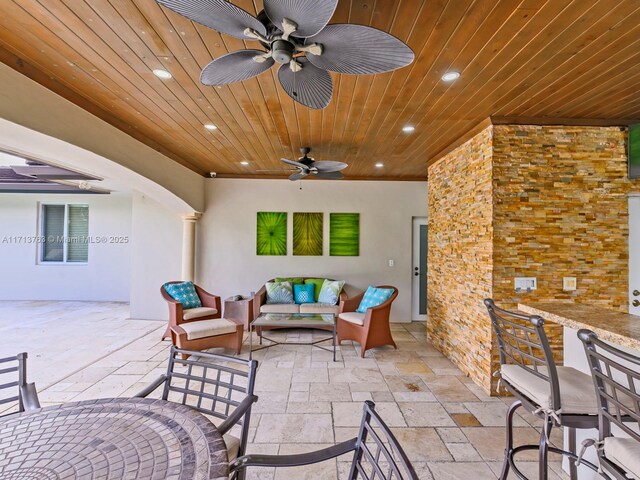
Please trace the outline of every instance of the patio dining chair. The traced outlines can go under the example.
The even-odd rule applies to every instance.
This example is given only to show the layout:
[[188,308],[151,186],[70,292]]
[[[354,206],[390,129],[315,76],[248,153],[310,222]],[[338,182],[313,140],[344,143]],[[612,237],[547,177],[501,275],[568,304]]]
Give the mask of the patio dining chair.
[[595,386],[595,393],[598,403],[598,424],[599,438],[591,443],[596,445],[599,464],[601,473],[619,480],[626,480],[630,478],[640,478],[640,425],[640,357],[620,350],[600,340],[596,334],[590,330],[582,329],[577,333],[584,346]]
[[[34,383],[27,383],[27,353],[23,352],[14,356],[2,358],[0,358],[0,405],[17,402],[18,412],[22,412],[40,408],[40,404]],[[13,410],[1,415],[2,416],[17,413]]]
[[[145,398],[158,388],[163,385],[162,399],[186,405],[202,413],[223,420],[217,427],[226,444],[229,462],[244,454],[246,446],[252,405],[259,399],[253,394],[257,367],[257,360],[248,361],[232,357],[196,351],[184,350],[172,346],[170,352],[167,373],[162,375],[135,397]],[[240,472],[231,478],[244,479],[244,472]],[[240,432],[236,435],[229,432],[237,425]]]
[[419,480],[417,475],[406,454],[389,428],[375,410],[375,404],[371,401],[364,401],[363,414],[358,436],[352,439],[327,448],[307,453],[292,455],[265,455],[251,454],[240,457],[231,463],[231,474],[244,471],[248,467],[290,467],[314,464],[352,452],[353,454],[348,480],[355,480],[359,478],[366,480]]
[[[544,319],[538,316],[531,316],[498,308],[492,299],[485,299],[484,303],[488,311],[498,342],[500,357],[500,383],[516,398],[507,412],[505,457],[500,479],[506,479],[511,468],[519,479],[527,479],[514,463],[514,455],[524,450],[538,450],[539,464],[539,480],[546,480],[548,473],[548,453],[552,452],[566,456],[576,461],[576,429],[596,428],[598,423],[596,399],[592,392],[592,381],[589,376],[571,367],[556,366],[544,328]],[[513,421],[516,410],[522,407],[543,421],[539,444],[513,446]],[[549,440],[553,426],[569,428],[569,452],[552,446]],[[572,479],[577,478],[576,465],[570,461]],[[584,462],[591,469],[598,470],[592,463]]]

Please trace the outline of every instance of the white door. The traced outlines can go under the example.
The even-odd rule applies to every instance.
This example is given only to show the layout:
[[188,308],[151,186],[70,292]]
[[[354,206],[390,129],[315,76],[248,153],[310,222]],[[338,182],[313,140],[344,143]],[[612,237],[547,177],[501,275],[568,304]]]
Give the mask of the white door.
[[640,315],[640,194],[632,194],[629,198],[629,296],[629,312],[636,315]]
[[427,244],[428,240],[427,231],[427,218],[413,218],[413,252],[412,256],[413,260],[412,281],[412,320],[417,321],[423,321],[427,319]]

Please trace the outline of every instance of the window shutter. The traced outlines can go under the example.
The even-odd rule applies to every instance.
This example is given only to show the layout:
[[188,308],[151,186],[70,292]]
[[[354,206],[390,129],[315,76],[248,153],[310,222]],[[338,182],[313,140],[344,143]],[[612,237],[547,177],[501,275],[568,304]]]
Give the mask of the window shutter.
[[88,222],[89,210],[87,205],[68,205],[68,234],[67,257],[67,262],[88,262]]
[[44,205],[42,210],[43,216],[43,229],[42,233],[44,237],[42,252],[42,261],[62,262],[64,253],[64,229],[65,205]]

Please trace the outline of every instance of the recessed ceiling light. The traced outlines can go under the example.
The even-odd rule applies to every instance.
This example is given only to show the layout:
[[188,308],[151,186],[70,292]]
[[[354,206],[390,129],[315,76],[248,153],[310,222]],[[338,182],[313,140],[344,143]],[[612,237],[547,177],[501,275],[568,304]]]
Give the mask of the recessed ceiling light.
[[378,161],[375,165],[376,168],[381,168],[385,165],[383,163],[379,162]]
[[171,79],[173,75],[169,72],[165,70],[161,69],[154,69],[153,72],[154,75],[162,79]]
[[402,128],[403,132],[408,133],[414,132],[415,131],[415,127],[410,125],[408,125]]
[[207,130],[214,131],[212,130],[217,130],[218,127],[216,125],[209,123],[208,124],[204,124],[204,126]]
[[247,161],[241,161],[240,164],[244,166],[250,165],[249,164],[249,162]]
[[460,73],[455,71],[449,71],[451,72],[446,72],[441,78],[443,81],[448,82],[454,81],[460,77]]

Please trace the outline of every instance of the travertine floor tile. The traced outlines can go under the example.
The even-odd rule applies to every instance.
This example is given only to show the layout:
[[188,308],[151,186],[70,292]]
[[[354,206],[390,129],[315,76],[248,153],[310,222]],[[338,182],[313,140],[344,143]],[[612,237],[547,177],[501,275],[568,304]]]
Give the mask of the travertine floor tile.
[[[357,436],[364,400],[371,400],[405,449],[421,480],[495,479],[501,467],[504,444],[504,416],[512,399],[491,398],[426,341],[424,323],[391,325],[399,350],[387,347],[370,350],[364,359],[360,358],[360,345],[345,341],[338,353],[338,362],[333,362],[330,353],[303,345],[280,345],[257,352],[253,357],[260,361],[255,390],[260,399],[252,410],[247,452],[271,454],[297,453],[314,450]],[[166,323],[128,319],[127,304],[86,302],[0,302],[0,349],[10,352],[24,350],[29,352],[30,381],[36,381],[43,405],[92,398],[134,395],[165,371],[169,342],[159,340]],[[309,479],[330,480],[346,478],[352,457],[347,455],[327,463],[298,469],[248,468],[247,478],[255,480]],[[537,443],[539,436],[536,428],[541,423],[523,411],[523,418],[517,417],[516,442]],[[295,341],[325,336],[327,332],[291,331],[269,332],[273,339]],[[537,467],[534,454],[522,453],[519,458],[528,477],[536,479]],[[561,468],[558,459],[553,457],[550,478],[556,480]],[[556,445],[562,442],[560,429],[554,429],[551,438]],[[242,358],[248,358],[248,341],[244,342]],[[214,353],[233,354],[230,350],[212,349]],[[160,398],[162,388],[152,393],[152,398]]]
[[428,427],[454,427],[456,425],[444,408],[438,403],[411,403],[403,402],[398,404],[409,426]]

